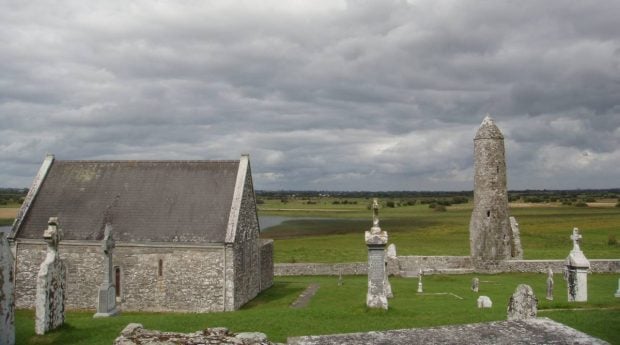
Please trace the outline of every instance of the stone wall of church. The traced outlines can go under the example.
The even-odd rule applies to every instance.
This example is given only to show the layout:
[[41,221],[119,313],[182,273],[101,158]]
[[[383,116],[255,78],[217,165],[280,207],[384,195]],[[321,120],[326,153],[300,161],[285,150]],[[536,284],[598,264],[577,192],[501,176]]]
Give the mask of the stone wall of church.
[[261,263],[260,258],[261,240],[259,237],[259,226],[255,202],[255,198],[250,169],[248,166],[239,215],[234,245],[235,259],[234,304],[234,309],[238,309],[244,304],[255,297],[260,292],[261,286]]
[[[224,246],[187,246],[175,244],[155,246],[118,243],[113,254],[113,266],[120,268],[120,307],[122,311],[177,311],[204,312],[224,310]],[[103,280],[103,257],[99,242],[60,243],[59,252],[67,267],[66,309],[96,309],[98,289]],[[17,255],[16,284],[16,307],[21,308],[33,308],[36,291],[36,278],[39,267],[45,256],[45,246],[41,240],[41,244],[31,243],[19,243],[16,250]]]
[[273,240],[261,240],[260,257],[260,272],[261,276],[260,285],[261,291],[267,289],[273,285],[274,270],[273,255],[274,246],[273,245]]

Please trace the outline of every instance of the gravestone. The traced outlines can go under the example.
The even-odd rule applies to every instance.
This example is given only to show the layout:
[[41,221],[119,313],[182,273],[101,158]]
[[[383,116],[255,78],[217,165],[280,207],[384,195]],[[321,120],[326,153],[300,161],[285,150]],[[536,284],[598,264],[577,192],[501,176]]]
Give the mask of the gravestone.
[[546,299],[549,300],[553,300],[553,289],[554,285],[553,274],[551,267],[549,267],[548,270],[548,275],[546,285],[547,289],[546,290]]
[[365,240],[368,250],[368,287],[366,304],[370,308],[377,308],[388,309],[388,305],[385,286],[386,269],[385,260],[385,249],[388,238],[388,234],[380,229],[378,213],[379,207],[377,199],[373,199],[373,225],[370,230],[365,232]]
[[422,269],[420,269],[418,275],[418,285],[417,292],[419,293],[423,293],[423,286],[422,279],[423,273]]
[[58,253],[58,245],[62,237],[62,231],[58,225],[58,219],[55,217],[50,217],[48,223],[48,227],[44,232],[43,238],[47,245],[47,251],[45,261],[41,264],[37,279],[35,309],[36,316],[35,325],[35,334],[42,335],[51,330],[58,328],[64,323],[65,309],[66,268]]
[[620,278],[618,281],[618,288],[615,294],[613,295],[616,297],[620,297]]
[[477,300],[477,304],[478,308],[490,308],[492,307],[492,303],[491,299],[487,296],[479,296]]
[[387,250],[386,260],[387,264],[387,270],[388,276],[400,276],[399,260],[398,260],[395,243],[394,245],[393,243],[388,245]]
[[389,278],[387,266],[387,261],[385,264],[385,294],[387,298],[393,298],[394,296],[392,290],[391,284],[389,280]]
[[479,278],[475,277],[472,280],[471,286],[471,290],[474,292],[478,292],[479,290]]
[[510,299],[508,306],[508,313],[507,318],[509,321],[514,320],[520,321],[532,318],[536,318],[537,312],[537,305],[538,301],[531,287],[525,284],[519,284]]
[[0,232],[0,345],[15,345],[15,333],[14,314],[15,310],[14,299],[13,257],[8,244],[8,241],[4,232]]
[[513,259],[523,259],[523,250],[521,245],[520,236],[520,229],[519,224],[514,216],[509,217],[512,234],[511,255]]
[[578,228],[574,228],[573,233],[570,237],[573,242],[573,248],[565,261],[565,266],[564,277],[567,282],[568,298],[568,302],[587,302],[587,274],[590,267],[590,264],[581,250],[579,244],[582,237],[579,233]]
[[103,262],[104,266],[103,275],[103,281],[98,292],[98,298],[97,311],[94,317],[106,317],[113,316],[118,314],[118,310],[116,306],[116,292],[114,283],[113,262],[112,252],[115,245],[112,233],[112,228],[111,224],[106,224],[104,232],[104,237],[102,245],[102,249],[104,258]]

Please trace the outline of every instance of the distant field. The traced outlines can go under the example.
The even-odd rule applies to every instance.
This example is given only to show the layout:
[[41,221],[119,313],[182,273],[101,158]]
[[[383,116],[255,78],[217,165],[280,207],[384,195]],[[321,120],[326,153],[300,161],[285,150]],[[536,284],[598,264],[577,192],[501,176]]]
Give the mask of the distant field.
[[11,207],[12,208],[6,207],[0,207],[0,226],[5,226],[12,225],[13,221],[16,216],[18,211],[19,211],[19,208]]
[[[348,199],[346,204],[334,204],[335,198],[323,198],[312,205],[300,200],[294,200],[283,203],[279,200],[266,200],[259,206],[259,214],[292,217],[317,218],[309,219],[289,220],[263,233],[262,237],[275,239],[275,262],[339,262],[366,261],[367,255],[363,239],[364,232],[370,228],[371,223],[370,198]],[[620,209],[613,202],[595,203],[598,207],[585,207],[563,206],[558,203],[536,204],[519,202],[511,205],[511,215],[515,216],[520,224],[525,259],[564,259],[572,247],[569,237],[573,228],[578,226],[583,235],[582,248],[588,258],[620,258]],[[380,210],[381,227],[388,232],[390,243],[396,243],[398,255],[469,255],[469,234],[468,229],[472,204],[449,205],[446,212],[436,212],[427,205],[384,207]]]

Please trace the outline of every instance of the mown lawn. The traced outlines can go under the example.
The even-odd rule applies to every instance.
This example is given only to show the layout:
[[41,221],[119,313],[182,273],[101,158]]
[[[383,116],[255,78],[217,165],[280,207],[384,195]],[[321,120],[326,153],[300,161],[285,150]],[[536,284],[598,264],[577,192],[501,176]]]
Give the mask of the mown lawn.
[[[262,237],[275,239],[275,262],[342,262],[365,261],[367,253],[364,244],[364,232],[370,228],[372,216],[367,207],[369,200],[359,199],[355,205],[334,205],[328,202],[313,205],[291,202],[284,204],[276,200],[271,200],[260,206],[259,214],[303,218],[289,220],[262,233]],[[578,227],[583,234],[582,248],[588,258],[620,258],[620,208],[612,207],[607,208],[536,205],[532,207],[511,208],[510,212],[520,224],[522,245],[525,259],[564,259],[572,247],[570,237],[573,227]],[[396,243],[398,255],[469,255],[469,223],[472,204],[449,206],[446,212],[437,212],[425,205],[407,206],[392,208],[383,207],[380,212],[381,227],[388,232],[390,243]],[[617,239],[616,244],[608,244],[610,238]]]
[[[546,274],[503,274],[498,275],[478,275],[481,281],[479,294],[473,293],[469,288],[473,275],[431,276],[424,277],[425,294],[416,294],[417,279],[391,278],[395,297],[389,301],[390,307],[389,311],[368,310],[365,306],[365,300],[367,281],[365,276],[345,276],[343,286],[338,286],[336,277],[279,277],[272,288],[266,291],[239,311],[207,314],[159,313],[125,313],[117,317],[102,319],[92,319],[93,312],[68,312],[66,325],[62,329],[43,336],[34,335],[34,316],[32,311],[18,311],[16,323],[17,327],[17,344],[110,344],[119,333],[129,322],[143,323],[145,327],[171,331],[192,332],[203,328],[220,326],[227,327],[235,332],[248,331],[258,331],[266,333],[272,341],[284,341],[290,336],[354,332],[482,322],[506,319],[506,307],[510,296],[519,283],[526,283],[531,285],[539,299],[539,315],[563,322],[575,328],[615,344],[620,344],[620,299],[613,297],[617,284],[617,275],[594,274],[589,276],[589,303],[566,303],[566,286],[560,275],[556,275],[555,301],[544,300]],[[292,309],[288,307],[306,287],[313,282],[320,284],[320,288],[307,307],[300,309]],[[493,302],[493,308],[481,310],[476,308],[476,300],[479,295],[488,295]],[[573,311],[568,308],[586,309]],[[445,293],[453,293],[461,298]]]

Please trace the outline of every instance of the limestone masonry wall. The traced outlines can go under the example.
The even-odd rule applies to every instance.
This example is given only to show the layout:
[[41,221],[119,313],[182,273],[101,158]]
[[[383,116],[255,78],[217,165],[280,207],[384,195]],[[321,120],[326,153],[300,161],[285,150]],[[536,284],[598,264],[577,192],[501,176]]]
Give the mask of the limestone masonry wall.
[[257,296],[260,291],[261,285],[261,274],[260,249],[261,241],[259,238],[259,226],[256,209],[254,191],[251,177],[251,173],[248,166],[241,204],[237,226],[237,230],[234,247],[235,255],[234,309],[237,309],[250,300]]
[[272,286],[273,284],[274,267],[273,260],[273,240],[262,240],[260,251],[260,265],[261,281],[260,285],[261,287],[261,291],[266,289]]
[[[391,269],[388,273],[392,275],[398,275],[406,277],[416,276],[421,268],[425,274],[459,274],[479,272],[484,273],[515,272],[536,272],[547,273],[547,267],[551,267],[555,273],[561,273],[564,268],[564,260],[509,260],[474,269],[470,256],[398,256],[398,272]],[[367,262],[354,262],[352,263],[279,263],[274,265],[274,276],[321,275],[367,275]],[[598,259],[590,260],[592,273],[620,273],[620,259]]]
[[[113,265],[120,268],[120,291],[121,309],[125,311],[179,311],[202,312],[223,310],[224,247],[196,247],[176,245],[156,246],[143,246],[117,243],[113,259]],[[99,243],[61,243],[59,252],[67,267],[66,309],[96,309],[98,289],[103,275],[103,259]],[[45,244],[19,243],[16,250],[17,255],[16,270],[16,307],[21,308],[33,308],[36,291],[36,276],[40,265],[45,257]]]

